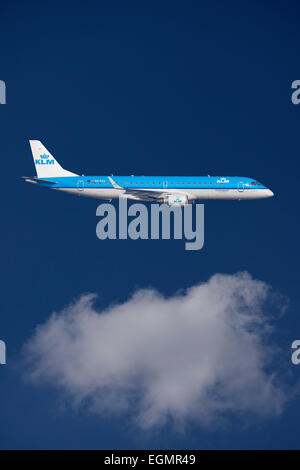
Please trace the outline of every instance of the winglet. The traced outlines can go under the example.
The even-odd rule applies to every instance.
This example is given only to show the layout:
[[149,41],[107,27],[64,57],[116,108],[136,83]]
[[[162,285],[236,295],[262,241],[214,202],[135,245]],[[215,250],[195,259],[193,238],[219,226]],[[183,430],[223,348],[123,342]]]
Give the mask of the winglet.
[[108,178],[110,182],[115,189],[125,189],[123,188],[116,183],[112,178],[108,176]]

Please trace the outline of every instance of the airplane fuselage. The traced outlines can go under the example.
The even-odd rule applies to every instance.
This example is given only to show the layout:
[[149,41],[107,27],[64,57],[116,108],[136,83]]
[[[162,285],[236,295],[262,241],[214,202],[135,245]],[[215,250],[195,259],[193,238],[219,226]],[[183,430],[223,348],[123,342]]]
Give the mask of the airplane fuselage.
[[[43,186],[62,191],[83,196],[104,199],[112,199],[123,197],[134,200],[140,199],[139,194],[142,196],[145,193],[162,193],[177,196],[187,196],[188,200],[226,199],[230,200],[254,199],[272,197],[273,193],[263,185],[250,178],[244,177],[229,177],[201,176],[197,177],[193,176],[188,177],[170,176],[114,176],[110,177],[106,176],[69,176],[65,177],[60,177],[39,179],[38,184]],[[120,188],[115,188],[114,183]]]

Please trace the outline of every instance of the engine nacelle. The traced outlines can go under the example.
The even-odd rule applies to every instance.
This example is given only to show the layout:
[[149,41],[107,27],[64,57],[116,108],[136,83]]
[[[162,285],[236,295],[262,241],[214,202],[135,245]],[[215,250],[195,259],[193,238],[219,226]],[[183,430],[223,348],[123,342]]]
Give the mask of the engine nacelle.
[[187,205],[188,203],[188,198],[186,195],[182,194],[173,194],[175,195],[170,195],[166,198],[165,203],[166,203],[170,206],[180,206]]

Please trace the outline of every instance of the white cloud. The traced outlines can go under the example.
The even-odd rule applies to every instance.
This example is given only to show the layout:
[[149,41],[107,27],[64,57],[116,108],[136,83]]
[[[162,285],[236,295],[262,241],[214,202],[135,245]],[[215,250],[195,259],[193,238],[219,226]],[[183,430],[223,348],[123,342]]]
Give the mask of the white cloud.
[[94,306],[95,295],[85,295],[58,314],[54,313],[45,324],[39,326],[24,349],[28,365],[27,373],[35,383],[48,383],[63,390],[67,398],[78,405],[87,406],[97,412],[129,412],[139,426],[144,429],[163,424],[170,418],[177,424],[183,425],[190,420],[196,420],[202,424],[209,424],[224,417],[227,413],[241,415],[250,413],[261,416],[280,414],[285,401],[284,394],[269,364],[273,351],[268,342],[270,327],[265,305],[269,295],[269,288],[265,283],[255,280],[246,272],[233,275],[216,274],[206,282],[195,286],[168,298],[151,289],[139,290],[127,301],[98,313]]

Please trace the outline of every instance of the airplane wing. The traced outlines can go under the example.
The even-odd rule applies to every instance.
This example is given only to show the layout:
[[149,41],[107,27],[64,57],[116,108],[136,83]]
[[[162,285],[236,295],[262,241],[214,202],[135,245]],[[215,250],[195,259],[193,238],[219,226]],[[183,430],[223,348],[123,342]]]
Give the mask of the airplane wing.
[[138,199],[147,201],[151,200],[155,201],[163,198],[169,195],[169,193],[165,191],[162,191],[154,189],[150,189],[130,188],[125,188],[120,186],[110,177],[108,177],[108,178],[112,185],[115,189],[123,190],[125,195],[126,194],[136,197]]

